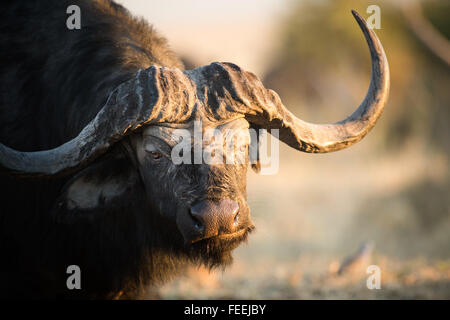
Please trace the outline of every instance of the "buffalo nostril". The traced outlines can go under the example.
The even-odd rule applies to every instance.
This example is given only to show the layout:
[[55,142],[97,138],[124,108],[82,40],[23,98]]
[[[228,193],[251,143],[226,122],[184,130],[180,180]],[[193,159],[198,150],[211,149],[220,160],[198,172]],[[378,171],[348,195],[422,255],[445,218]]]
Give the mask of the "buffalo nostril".
[[197,221],[199,220],[194,219],[194,226],[198,231],[202,231],[203,230],[203,226],[202,226],[201,222]]
[[238,210],[237,213],[235,215],[233,223],[235,227],[236,226],[239,224],[240,213]]
[[198,231],[203,231],[204,227],[204,226],[200,218],[199,217],[198,213],[197,213],[191,209],[190,211],[190,215],[194,223],[194,228]]

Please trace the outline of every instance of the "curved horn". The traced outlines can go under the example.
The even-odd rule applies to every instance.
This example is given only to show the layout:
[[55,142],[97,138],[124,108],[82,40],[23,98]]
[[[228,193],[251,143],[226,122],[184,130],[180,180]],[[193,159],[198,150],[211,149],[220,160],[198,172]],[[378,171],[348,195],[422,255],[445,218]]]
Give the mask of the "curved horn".
[[256,76],[248,72],[243,72],[237,66],[230,64],[222,64],[221,67],[225,69],[232,84],[232,91],[237,100],[247,108],[246,117],[249,122],[266,129],[279,129],[279,139],[290,146],[301,151],[312,153],[321,153],[337,151],[350,146],[361,140],[375,124],[382,112],[387,101],[390,83],[388,62],[381,44],[376,35],[358,13],[352,10],[353,15],[361,28],[367,41],[370,50],[372,63],[372,72],[370,85],[366,97],[354,113],[344,120],[333,124],[312,124],[299,119],[284,107],[279,97],[274,91],[265,89]]
[[235,65],[216,63],[188,71],[154,66],[138,72],[136,77],[122,84],[111,93],[106,104],[97,115],[80,133],[77,137],[54,149],[34,152],[21,152],[10,148],[0,143],[0,171],[14,172],[21,174],[42,176],[60,174],[73,171],[85,165],[108,150],[110,146],[127,134],[144,125],[159,123],[182,123],[199,116],[219,120],[230,119],[244,115],[250,122],[267,129],[278,128],[280,132],[279,139],[292,147],[305,152],[327,152],[340,150],[361,140],[374,125],[381,114],[388,97],[389,85],[389,70],[387,60],[381,44],[375,34],[358,14],[352,11],[366,38],[370,49],[372,60],[372,75],[369,90],[363,102],[353,114],[343,121],[333,124],[318,125],[305,122],[297,118],[283,106],[279,97],[274,91],[265,89],[255,75],[243,71]]
[[196,91],[189,80],[180,70],[153,66],[145,70],[139,70],[134,78],[122,84],[111,93],[106,103],[91,122],[73,139],[56,148],[48,150],[31,152],[23,152],[12,149],[0,143],[0,171],[31,176],[47,176],[71,172],[85,165],[105,152],[114,143],[130,132],[135,130],[143,125],[159,122],[173,122],[184,121],[190,117],[194,108],[193,95],[185,93]]

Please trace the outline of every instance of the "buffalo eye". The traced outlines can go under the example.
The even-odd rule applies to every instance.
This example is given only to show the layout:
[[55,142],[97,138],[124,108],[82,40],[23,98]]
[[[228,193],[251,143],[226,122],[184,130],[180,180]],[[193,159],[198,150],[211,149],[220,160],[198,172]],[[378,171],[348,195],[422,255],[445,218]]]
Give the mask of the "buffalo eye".
[[157,160],[161,158],[162,156],[162,154],[160,152],[156,151],[153,151],[149,152],[149,153],[152,158],[152,159]]
[[163,152],[157,146],[158,142],[156,140],[149,138],[148,137],[144,144],[144,149],[151,158],[153,160],[158,160],[162,158],[163,156]]

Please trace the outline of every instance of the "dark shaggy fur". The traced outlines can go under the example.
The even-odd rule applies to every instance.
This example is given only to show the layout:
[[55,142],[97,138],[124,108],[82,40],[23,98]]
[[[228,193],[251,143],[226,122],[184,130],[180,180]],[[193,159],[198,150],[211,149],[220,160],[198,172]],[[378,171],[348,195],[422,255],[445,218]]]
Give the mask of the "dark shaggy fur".
[[[109,1],[23,0],[1,1],[0,13],[0,142],[19,150],[32,151],[55,147],[74,137],[93,117],[103,105],[112,89],[132,76],[140,68],[146,68],[153,64],[183,68],[180,61],[170,50],[165,41],[145,22],[134,18],[121,6]],[[127,298],[140,294],[143,285],[165,280],[189,259],[196,260],[196,255],[180,250],[178,245],[182,240],[174,225],[161,215],[150,214],[155,210],[145,200],[146,196],[139,179],[130,184],[129,196],[94,213],[82,212],[63,215],[65,208],[57,206],[61,191],[70,178],[30,180],[1,176],[0,249],[0,297],[73,297],[112,298],[124,291]],[[133,178],[136,173],[131,162],[121,146],[117,146],[88,169],[95,173],[96,179],[113,175]],[[66,287],[66,266],[78,264],[82,271],[82,290],[69,291]],[[81,9],[81,30],[67,30],[66,25],[66,7],[76,3]],[[200,243],[198,248],[189,249],[207,253],[216,243]]]

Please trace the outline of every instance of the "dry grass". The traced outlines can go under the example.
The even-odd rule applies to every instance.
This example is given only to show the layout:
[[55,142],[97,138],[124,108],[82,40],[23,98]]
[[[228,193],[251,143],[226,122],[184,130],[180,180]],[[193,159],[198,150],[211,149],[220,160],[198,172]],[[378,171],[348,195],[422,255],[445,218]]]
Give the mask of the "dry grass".
[[160,291],[161,297],[167,299],[450,299],[450,260],[441,260],[427,261],[420,259],[398,261],[385,257],[372,258],[372,262],[381,268],[381,289],[368,289],[366,283],[368,277],[365,264],[361,265],[342,275],[330,272],[329,267],[333,267],[334,261],[318,256],[305,256],[293,262],[280,265],[264,262],[255,267],[237,262],[233,268],[225,273],[219,272],[210,273],[207,269],[191,269],[186,276],[164,287]]

